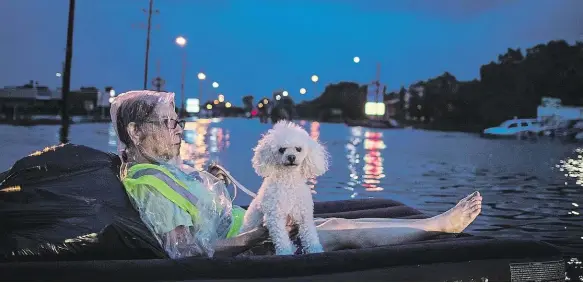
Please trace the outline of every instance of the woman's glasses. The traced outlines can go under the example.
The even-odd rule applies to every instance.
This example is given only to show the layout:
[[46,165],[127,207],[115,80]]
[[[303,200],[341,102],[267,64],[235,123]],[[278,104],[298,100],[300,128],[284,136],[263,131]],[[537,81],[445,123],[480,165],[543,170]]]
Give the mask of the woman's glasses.
[[176,125],[180,125],[181,128],[184,129],[186,122],[185,120],[178,120],[167,118],[168,119],[163,119],[159,121],[147,121],[147,123],[156,123],[160,124],[161,123],[165,124],[168,129],[174,129],[178,126]]

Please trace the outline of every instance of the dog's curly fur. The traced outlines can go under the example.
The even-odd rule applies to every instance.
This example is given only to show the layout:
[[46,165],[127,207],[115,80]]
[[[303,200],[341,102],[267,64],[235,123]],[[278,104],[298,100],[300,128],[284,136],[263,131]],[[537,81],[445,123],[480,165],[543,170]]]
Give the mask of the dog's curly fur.
[[292,122],[280,121],[264,135],[254,150],[254,155],[252,159],[253,168],[264,180],[256,198],[252,201],[246,214],[240,232],[243,233],[251,230],[265,223],[275,245],[276,254],[281,255],[294,254],[294,247],[289,237],[286,226],[290,220],[298,224],[300,239],[305,252],[310,253],[322,252],[323,248],[320,243],[314,222],[313,215],[314,205],[310,188],[307,184],[308,179],[324,174],[328,168],[328,155],[323,146],[317,141],[312,139],[304,129]]

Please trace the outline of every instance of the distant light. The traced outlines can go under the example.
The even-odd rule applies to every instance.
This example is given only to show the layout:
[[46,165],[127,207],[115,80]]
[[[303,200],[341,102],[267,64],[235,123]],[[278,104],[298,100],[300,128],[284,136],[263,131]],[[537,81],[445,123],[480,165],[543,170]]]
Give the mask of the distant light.
[[284,97],[288,96],[289,95],[288,91],[283,91],[282,94]]
[[278,102],[281,98],[281,96],[280,95],[276,95],[276,100],[278,100]]
[[204,73],[200,72],[197,76],[199,80],[204,80],[206,79],[206,75]]
[[177,45],[181,46],[179,47],[184,47],[186,45],[187,41],[183,36],[178,36],[180,37],[177,37],[175,41]]
[[213,82],[212,85],[213,88],[218,88],[219,87],[219,83],[217,82]]
[[212,105],[208,104],[207,103],[206,107],[209,111],[210,110],[212,109]]
[[114,89],[111,89],[109,92],[110,97],[115,97],[116,93]]
[[311,78],[311,79],[314,83],[318,82],[319,78],[317,75],[313,75]]
[[383,116],[385,113],[385,104],[381,102],[366,102],[365,105],[365,113],[366,115],[375,116]]
[[57,72],[56,75],[56,77],[60,77],[63,75],[59,72]]
[[305,88],[301,88],[300,90],[300,94],[304,95],[305,93],[306,95],[307,90]]
[[360,58],[357,56],[353,58],[354,63],[359,63],[360,62]]
[[268,99],[264,99],[263,102],[264,104],[268,104],[269,100]]
[[258,106],[258,108],[262,108],[264,106],[263,103],[259,103]]
[[195,98],[190,98],[186,100],[186,111],[189,113],[196,113],[200,112],[200,103],[199,99]]
[[109,103],[114,103],[112,102],[116,99],[114,97],[110,97],[109,99]]
[[230,102],[226,102],[225,105],[226,108],[230,108],[232,106]]
[[214,100],[213,102],[215,105],[219,104],[219,101],[218,100]]
[[225,98],[223,94],[219,94],[218,97],[218,101],[222,103],[223,101],[224,103]]

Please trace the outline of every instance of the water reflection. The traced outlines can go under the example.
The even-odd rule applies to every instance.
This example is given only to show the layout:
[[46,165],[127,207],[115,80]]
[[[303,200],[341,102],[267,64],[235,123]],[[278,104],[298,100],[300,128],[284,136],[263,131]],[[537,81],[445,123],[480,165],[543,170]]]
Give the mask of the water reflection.
[[347,183],[345,187],[346,190],[353,191],[351,198],[355,198],[358,194],[358,192],[355,192],[355,186],[360,184],[360,178],[358,173],[356,167],[360,162],[360,156],[357,149],[358,145],[362,142],[362,128],[358,127],[350,128],[351,134],[348,142],[345,146],[347,153],[346,155],[350,179]]
[[318,140],[320,135],[320,123],[315,121],[310,124],[310,137],[315,140]]
[[[574,179],[575,185],[579,186],[583,186],[583,148],[577,148],[575,151],[575,156],[559,162],[561,163],[555,166],[560,169],[559,170],[564,173],[564,176]],[[567,268],[573,270],[567,273],[571,273],[578,278],[571,278],[567,277],[566,280],[574,280],[583,281],[583,276],[581,261],[579,258],[571,258],[567,263]],[[569,210],[567,214],[577,219],[577,221],[580,221],[580,206],[574,199],[570,207],[567,209]],[[578,240],[583,240],[583,235],[577,235]],[[565,185],[568,185],[568,182],[565,182]]]
[[[345,189],[353,192],[351,198],[357,197],[358,193],[354,188],[361,185],[366,191],[371,192],[383,191],[385,189],[381,185],[381,181],[385,176],[384,172],[382,152],[386,147],[383,138],[383,133],[378,131],[364,130],[360,127],[351,127],[350,132],[349,140],[345,147],[350,180],[346,184]],[[362,168],[362,176],[358,171],[358,166],[361,162],[361,155],[359,151],[364,148],[364,155],[362,158],[363,163]],[[362,143],[362,149],[360,146]]]
[[181,159],[187,164],[192,166],[198,170],[203,170],[205,165],[209,158],[208,147],[205,139],[208,132],[208,128],[211,122],[211,119],[200,119],[193,122],[187,122],[185,126],[183,140],[181,144],[180,155]]
[[363,145],[366,152],[364,157],[363,176],[363,185],[366,191],[381,191],[384,189],[378,185],[385,176],[383,165],[382,151],[386,148],[383,139],[383,132],[369,131],[365,131],[365,137]]
[[210,161],[216,161],[218,158],[218,154],[228,149],[230,145],[230,132],[216,125],[220,123],[221,119],[201,119],[191,122],[187,122],[185,126],[181,148],[180,157],[185,163],[192,166],[198,170],[203,170],[206,164]]
[[112,123],[110,123],[108,129],[108,146],[112,147],[117,148],[117,135],[114,127]]
[[[316,121],[314,121],[310,123],[310,130],[309,128],[310,137],[315,140],[318,141],[320,136],[320,123]],[[318,193],[315,191],[315,186],[318,182],[316,178],[312,178],[308,179],[308,185],[310,188],[313,194],[314,194]],[[306,122],[304,121],[299,122],[301,126],[305,127]],[[302,123],[300,122],[304,122],[305,123]]]

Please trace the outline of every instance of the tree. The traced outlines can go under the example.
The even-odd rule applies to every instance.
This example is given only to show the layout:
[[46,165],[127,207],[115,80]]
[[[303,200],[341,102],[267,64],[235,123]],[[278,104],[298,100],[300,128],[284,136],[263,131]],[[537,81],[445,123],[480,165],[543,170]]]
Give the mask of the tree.
[[248,112],[250,112],[253,108],[253,103],[254,97],[251,95],[247,95],[242,98],[243,105],[243,109]]

